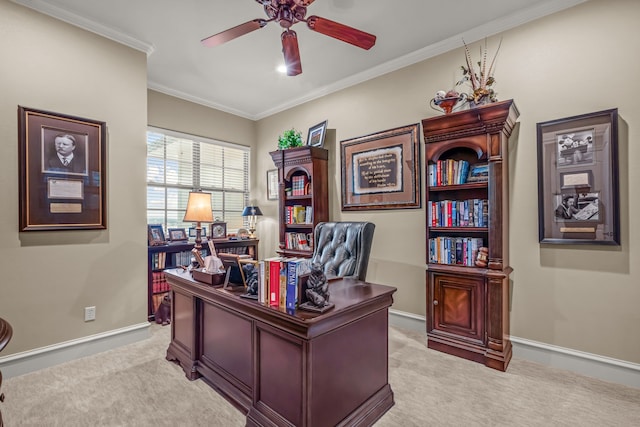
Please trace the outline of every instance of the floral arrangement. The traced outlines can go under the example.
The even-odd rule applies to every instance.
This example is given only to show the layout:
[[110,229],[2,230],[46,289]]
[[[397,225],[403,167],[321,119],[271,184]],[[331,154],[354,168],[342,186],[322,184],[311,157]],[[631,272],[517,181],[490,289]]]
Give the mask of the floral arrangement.
[[285,149],[303,146],[304,144],[301,133],[300,131],[297,131],[293,128],[283,132],[283,134],[279,136],[278,141],[278,149],[282,150]]
[[478,70],[474,69],[474,65],[468,45],[464,41],[466,66],[461,66],[463,76],[461,80],[456,83],[456,86],[466,83],[470,84],[473,93],[468,95],[468,99],[476,104],[480,104],[484,101],[494,102],[497,101],[497,95],[492,86],[496,82],[493,75],[495,68],[495,62],[503,39],[501,39],[495,54],[487,71],[487,41],[485,38],[484,50],[481,46],[480,50],[481,60],[477,62]]

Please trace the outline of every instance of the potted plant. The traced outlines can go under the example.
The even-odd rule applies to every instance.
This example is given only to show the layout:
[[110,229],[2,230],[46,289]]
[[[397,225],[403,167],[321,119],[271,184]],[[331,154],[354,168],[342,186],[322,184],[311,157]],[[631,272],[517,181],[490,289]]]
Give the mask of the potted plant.
[[283,132],[283,134],[279,136],[278,141],[278,149],[281,150],[297,147],[303,146],[304,144],[302,137],[301,132],[296,130],[293,128]]

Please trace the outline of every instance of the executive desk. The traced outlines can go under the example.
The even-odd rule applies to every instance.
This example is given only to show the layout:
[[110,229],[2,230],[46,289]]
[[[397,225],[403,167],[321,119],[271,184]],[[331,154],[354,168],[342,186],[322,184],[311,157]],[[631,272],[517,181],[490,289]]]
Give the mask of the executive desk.
[[393,393],[388,382],[388,311],[396,288],[348,279],[333,281],[330,285],[330,300],[336,306],[322,315],[297,310],[294,314],[239,297],[243,291],[209,286],[193,280],[189,272],[176,269],[166,271],[166,278],[171,287],[173,320],[171,324],[171,342],[167,351],[167,360],[179,362],[190,380],[201,377],[247,415],[246,426],[370,426],[394,405]]

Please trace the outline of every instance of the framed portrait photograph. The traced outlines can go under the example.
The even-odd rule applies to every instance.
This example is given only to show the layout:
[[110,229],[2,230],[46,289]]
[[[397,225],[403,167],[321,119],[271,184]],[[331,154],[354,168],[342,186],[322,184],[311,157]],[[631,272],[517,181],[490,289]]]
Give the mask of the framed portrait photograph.
[[184,228],[169,228],[168,230],[169,240],[173,242],[180,241],[187,241],[188,237]]
[[322,122],[310,128],[309,128],[307,140],[307,145],[312,146],[319,147],[323,147],[324,143],[327,126],[328,121],[326,120]]
[[158,224],[149,224],[148,227],[148,242],[149,246],[164,245],[166,242],[164,234],[162,225]]
[[419,124],[413,124],[361,137],[341,141],[342,211],[362,210],[420,208],[421,204],[420,152],[419,143]]
[[278,190],[279,185],[278,178],[278,169],[267,170],[267,200],[278,200]]
[[538,179],[539,241],[546,244],[587,244],[620,245],[618,154],[618,117],[617,108],[592,113],[544,122],[537,124],[538,160]]
[[19,162],[20,182],[19,231],[87,229],[106,229],[106,186],[105,160],[106,126],[105,122],[82,118],[18,106]]

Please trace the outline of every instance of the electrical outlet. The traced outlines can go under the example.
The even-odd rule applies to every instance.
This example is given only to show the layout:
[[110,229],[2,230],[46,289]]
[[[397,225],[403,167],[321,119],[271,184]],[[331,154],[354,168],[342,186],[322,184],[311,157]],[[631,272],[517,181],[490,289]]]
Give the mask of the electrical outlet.
[[96,316],[96,309],[95,305],[90,307],[85,307],[84,310],[84,318],[85,322],[87,321],[91,321],[95,320]]

